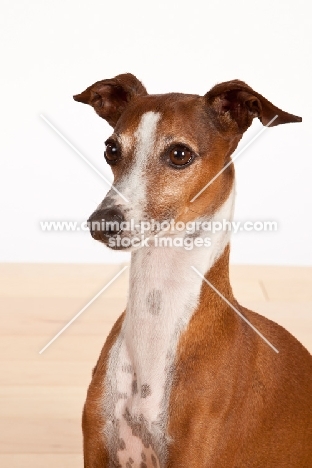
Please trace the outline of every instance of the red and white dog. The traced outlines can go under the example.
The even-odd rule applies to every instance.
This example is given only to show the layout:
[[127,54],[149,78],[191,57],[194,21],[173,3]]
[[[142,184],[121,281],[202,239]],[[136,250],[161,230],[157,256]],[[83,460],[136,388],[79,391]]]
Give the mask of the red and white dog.
[[[232,220],[234,203],[234,170],[230,157],[255,116],[265,125],[299,122],[300,118],[280,110],[243,82],[236,80],[215,85],[205,96],[179,94],[149,95],[139,80],[131,74],[123,74],[111,79],[97,82],[73,99],[91,105],[115,130],[106,143],[105,157],[114,174],[114,186],[90,218],[90,223],[98,221],[140,222],[152,219],[158,222],[172,220],[176,223],[198,222],[199,229],[192,233],[170,229],[171,239],[183,236],[197,243],[193,249],[176,246],[159,247],[153,242],[133,247],[127,308],[115,324],[104,346],[94,371],[83,413],[84,466],[88,468],[312,468],[312,358],[306,349],[281,326],[239,305],[233,296],[229,280],[229,232],[219,231],[211,235],[211,243],[208,247],[199,223],[205,221]],[[112,246],[111,240],[135,237],[137,232],[119,228],[90,229],[94,238]],[[245,322],[249,322],[279,350],[278,354]],[[164,235],[151,229],[148,235],[152,242]],[[197,197],[202,188],[219,173],[218,177]],[[245,317],[245,321],[234,312],[231,305]]]

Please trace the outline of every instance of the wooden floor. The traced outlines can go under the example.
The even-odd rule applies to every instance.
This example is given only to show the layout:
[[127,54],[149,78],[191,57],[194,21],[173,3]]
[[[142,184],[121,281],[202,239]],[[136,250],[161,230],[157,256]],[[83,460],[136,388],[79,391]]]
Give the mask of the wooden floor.
[[[92,265],[1,264],[0,269],[0,312],[1,316],[0,365],[0,468],[78,468],[83,466],[82,455],[82,439],[80,425],[81,413],[92,368],[95,364],[103,343],[113,323],[125,307],[128,276],[126,271],[40,356],[39,352],[69,320],[73,318],[114,275],[120,270],[122,266]],[[231,271],[232,283],[237,299],[244,305],[278,322],[294,334],[312,352],[312,268],[248,266],[234,266]]]

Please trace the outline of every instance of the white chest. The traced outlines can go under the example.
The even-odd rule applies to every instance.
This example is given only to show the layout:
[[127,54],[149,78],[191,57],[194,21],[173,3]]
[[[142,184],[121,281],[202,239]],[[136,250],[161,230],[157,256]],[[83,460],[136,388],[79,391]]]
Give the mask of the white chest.
[[111,459],[111,466],[148,468],[163,467],[165,462],[169,440],[166,431],[168,419],[168,407],[177,345],[181,333],[186,327],[198,303],[202,282],[201,278],[190,268],[194,266],[203,274],[208,271],[228,243],[228,235],[222,232],[215,235],[211,248],[198,247],[190,251],[180,248],[163,248],[153,247],[141,249],[132,254],[129,296],[125,317],[120,334],[110,352],[105,385],[106,390],[104,408],[106,424],[105,432]]

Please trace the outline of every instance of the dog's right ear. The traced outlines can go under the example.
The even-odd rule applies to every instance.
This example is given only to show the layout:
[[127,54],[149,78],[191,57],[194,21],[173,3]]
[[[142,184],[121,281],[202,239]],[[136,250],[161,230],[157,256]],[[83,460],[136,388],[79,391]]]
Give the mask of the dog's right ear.
[[129,73],[118,75],[115,78],[99,81],[90,86],[80,94],[73,96],[76,101],[91,105],[100,117],[104,119],[113,127],[114,127],[129,102],[137,96],[147,95],[147,91],[140,81],[133,75]]

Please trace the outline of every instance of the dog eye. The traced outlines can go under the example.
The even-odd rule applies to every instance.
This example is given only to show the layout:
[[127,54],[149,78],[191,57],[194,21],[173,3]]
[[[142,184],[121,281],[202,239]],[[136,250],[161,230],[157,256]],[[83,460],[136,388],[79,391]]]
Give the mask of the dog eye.
[[119,150],[117,146],[114,142],[110,141],[109,141],[105,143],[106,145],[105,151],[104,155],[106,160],[108,164],[113,164],[117,162],[119,158],[120,154]]
[[176,166],[184,166],[188,164],[193,160],[194,156],[194,155],[190,149],[184,146],[180,145],[171,149],[169,153],[169,157],[171,165]]

